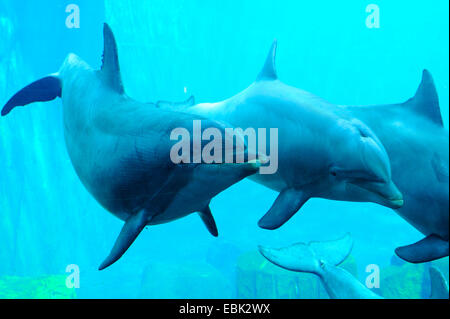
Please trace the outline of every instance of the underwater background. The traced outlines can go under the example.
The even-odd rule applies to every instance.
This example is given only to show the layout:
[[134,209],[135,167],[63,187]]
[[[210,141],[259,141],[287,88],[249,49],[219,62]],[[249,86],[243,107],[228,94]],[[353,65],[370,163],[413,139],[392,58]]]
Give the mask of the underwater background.
[[[279,269],[265,261],[257,252],[257,245],[283,246],[300,241],[335,239],[350,231],[355,242],[352,254],[343,265],[363,283],[367,277],[366,266],[374,263],[381,268],[381,287],[373,290],[388,298],[424,298],[429,295],[428,264],[407,264],[392,256],[395,248],[422,239],[422,235],[390,209],[369,203],[351,203],[314,199],[309,201],[289,223],[275,231],[261,230],[256,223],[272,204],[278,194],[248,179],[236,184],[213,199],[211,207],[220,233],[219,238],[212,238],[196,214],[167,224],[148,227],[119,261],[101,273],[96,268],[109,252],[123,223],[101,207],[82,185],[75,173],[65,148],[61,117],[61,100],[18,108],[6,118],[0,118],[0,298],[326,298],[326,294],[315,275],[293,273]],[[279,78],[285,83],[311,92],[333,103],[353,105],[378,104],[402,102],[413,96],[421,78],[422,69],[427,68],[433,75],[439,96],[444,125],[448,129],[449,38],[448,1],[358,0],[347,1],[199,0],[148,0],[62,1],[0,0],[0,104],[4,104],[17,90],[34,80],[57,71],[68,52],[76,53],[96,69],[101,65],[103,22],[108,22],[115,33],[123,81],[127,94],[140,101],[174,100],[181,101],[194,94],[197,102],[219,101],[238,93],[255,80],[274,37],[278,40],[277,65]],[[80,8],[80,28],[66,28],[67,5],[74,3]],[[80,271],[80,288],[66,288],[66,266],[76,264]],[[366,7],[372,3],[378,5],[380,12],[380,28],[368,28]],[[448,279],[448,257],[434,262]]]

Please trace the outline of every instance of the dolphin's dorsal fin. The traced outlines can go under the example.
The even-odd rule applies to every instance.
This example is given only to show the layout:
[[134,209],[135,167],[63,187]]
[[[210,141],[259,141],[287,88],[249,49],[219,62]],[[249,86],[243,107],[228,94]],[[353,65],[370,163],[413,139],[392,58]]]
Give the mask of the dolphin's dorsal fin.
[[443,127],[443,122],[440,110],[438,96],[434,83],[433,79],[429,71],[425,69],[423,70],[422,79],[414,97],[405,102],[404,105],[413,109],[418,113],[433,121],[435,123]]
[[117,47],[113,32],[106,22],[103,29],[104,43],[104,49],[102,61],[102,65],[100,73],[104,81],[110,88],[119,93],[123,95],[124,90],[121,78],[118,58]]
[[277,76],[275,64],[276,50],[277,46],[277,42],[276,38],[273,42],[269,52],[266,59],[265,63],[256,80],[258,81],[265,80],[276,80]]

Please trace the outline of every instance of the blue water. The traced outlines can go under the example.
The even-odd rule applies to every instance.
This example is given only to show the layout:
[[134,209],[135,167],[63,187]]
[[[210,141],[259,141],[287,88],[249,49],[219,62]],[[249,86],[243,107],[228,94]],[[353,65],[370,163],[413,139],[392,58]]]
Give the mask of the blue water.
[[[434,76],[446,128],[448,124],[449,34],[448,1],[284,1],[280,0],[174,1],[161,0],[145,1],[120,0],[102,1],[24,1],[0,0],[0,105],[19,89],[33,80],[58,70],[66,55],[72,51],[96,68],[100,66],[103,43],[102,22],[108,22],[116,34],[123,80],[127,94],[140,101],[183,100],[193,94],[198,102],[218,101],[231,96],[247,87],[258,74],[273,39],[278,39],[277,66],[279,78],[285,83],[311,92],[333,103],[354,105],[402,102],[413,95],[420,81],[422,69],[427,68]],[[123,223],[100,207],[84,188],[73,170],[64,145],[61,118],[61,100],[19,109],[0,119],[0,276],[19,276],[32,277],[51,274],[65,274],[67,264],[77,264],[81,272],[78,297],[159,297],[154,291],[141,294],[143,277],[160,287],[169,285],[169,273],[202,273],[214,270],[220,273],[224,282],[219,290],[215,279],[187,279],[175,296],[188,296],[189,286],[199,284],[204,297],[236,297],[235,264],[242,253],[256,250],[257,244],[284,245],[299,241],[334,239],[350,231],[355,241],[353,255],[357,261],[361,281],[365,278],[364,268],[369,264],[389,265],[395,247],[417,241],[423,236],[389,209],[368,203],[347,203],[313,199],[288,223],[277,231],[260,230],[256,223],[273,202],[277,193],[245,179],[213,199],[211,207],[219,229],[219,239],[209,235],[198,216],[192,215],[175,222],[151,227],[143,232],[120,261],[102,273],[95,270],[109,251]],[[68,3],[76,3],[80,9],[80,29],[68,29],[65,24],[67,14],[65,8]],[[367,29],[365,8],[371,2],[380,7],[380,29]]]

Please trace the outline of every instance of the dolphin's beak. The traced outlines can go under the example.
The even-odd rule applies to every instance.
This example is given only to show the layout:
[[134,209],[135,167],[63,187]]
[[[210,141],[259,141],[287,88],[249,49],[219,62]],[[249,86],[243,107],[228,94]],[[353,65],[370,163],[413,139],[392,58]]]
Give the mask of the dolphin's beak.
[[236,165],[242,165],[244,168],[254,172],[258,171],[261,166],[262,165],[267,163],[268,161],[268,157],[263,154],[250,151],[247,148],[244,153],[244,158],[248,160],[241,163],[231,163],[229,164]]
[[366,138],[365,141],[363,150],[362,155],[366,168],[368,175],[372,177],[372,181],[382,183],[389,183],[391,180],[391,170],[390,161],[388,156],[382,144],[378,142],[372,138]]
[[362,178],[358,178],[354,180],[350,180],[347,185],[354,185],[370,193],[362,194],[362,195],[374,202],[393,209],[397,209],[403,206],[404,203],[402,194],[392,180],[390,161],[387,152],[381,143],[374,135],[364,138],[364,146],[361,153],[366,168],[367,176]]
[[402,194],[395,184],[391,180],[386,183],[364,181],[360,182],[351,182],[346,185],[351,188],[356,187],[360,189],[360,191],[366,191],[370,193],[368,196],[370,197],[371,201],[387,207],[393,209],[398,209],[402,207],[404,203],[403,196]]
[[258,159],[252,159],[252,160],[245,162],[239,165],[242,165],[247,169],[250,171],[254,171],[255,172],[259,169],[261,165],[261,161]]
[[243,178],[256,174],[261,166],[261,161],[258,159],[251,159],[253,160],[246,161],[242,163],[223,163],[217,164],[223,167],[228,167],[228,168],[233,170],[237,170],[241,173]]

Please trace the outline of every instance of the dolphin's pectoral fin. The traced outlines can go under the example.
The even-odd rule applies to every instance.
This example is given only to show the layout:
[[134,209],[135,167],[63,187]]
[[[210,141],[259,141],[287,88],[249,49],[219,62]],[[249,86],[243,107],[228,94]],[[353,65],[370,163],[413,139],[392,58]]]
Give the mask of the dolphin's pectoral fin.
[[121,78],[118,56],[117,47],[113,32],[112,31],[108,24],[105,23],[103,28],[104,42],[104,49],[103,56],[102,65],[100,73],[102,79],[110,88],[119,93],[123,95],[124,90]]
[[292,188],[288,188],[281,192],[268,212],[260,219],[258,223],[259,227],[266,229],[275,229],[281,226],[293,216],[304,204],[309,198],[304,192]]
[[109,266],[118,260],[125,252],[134,241],[143,229],[147,223],[146,215],[144,209],[138,213],[130,217],[126,221],[109,255],[103,262],[98,269],[101,270]]
[[401,258],[409,262],[414,263],[419,263],[426,262],[445,257],[449,255],[449,242],[443,239],[436,235],[432,234],[421,240],[413,244],[396,248],[395,253]]
[[210,233],[215,237],[219,236],[218,235],[218,232],[216,224],[209,206],[209,204],[203,211],[199,212],[199,215]]
[[186,100],[181,102],[177,102],[163,101],[164,100],[158,101],[156,103],[156,107],[163,107],[170,108],[174,107],[179,108],[186,108],[195,105],[195,99],[193,95],[192,95]]
[[277,44],[277,40],[275,39],[272,44],[272,45],[268,54],[264,65],[262,69],[258,75],[256,81],[267,80],[276,80],[277,76],[275,64],[276,52]]
[[22,89],[18,92],[6,103],[1,112],[1,115],[4,116],[8,114],[14,107],[19,106],[24,106],[31,103],[36,102],[41,102],[53,100],[57,97],[61,97],[61,83],[60,79],[56,76],[47,76],[32,83]]

